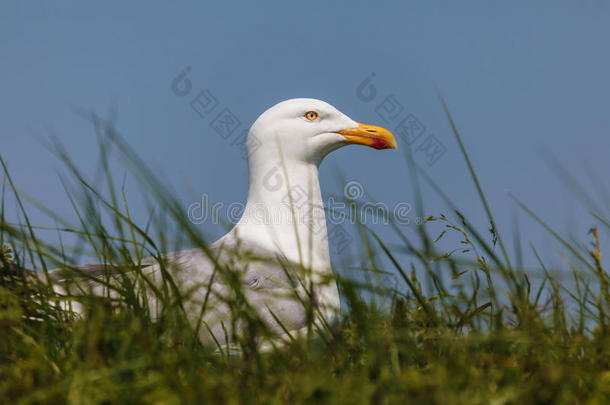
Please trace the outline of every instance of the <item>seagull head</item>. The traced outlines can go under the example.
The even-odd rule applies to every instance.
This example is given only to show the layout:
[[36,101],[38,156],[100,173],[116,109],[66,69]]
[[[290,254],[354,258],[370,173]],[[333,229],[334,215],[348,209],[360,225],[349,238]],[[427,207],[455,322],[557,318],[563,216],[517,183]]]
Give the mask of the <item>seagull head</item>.
[[316,99],[298,98],[281,102],[268,109],[257,119],[250,129],[248,145],[249,156],[261,159],[273,159],[279,155],[286,160],[297,160],[317,164],[329,153],[345,145],[354,144],[364,145],[377,149],[397,149],[397,143],[391,132],[381,127],[359,123],[344,114],[328,103]]

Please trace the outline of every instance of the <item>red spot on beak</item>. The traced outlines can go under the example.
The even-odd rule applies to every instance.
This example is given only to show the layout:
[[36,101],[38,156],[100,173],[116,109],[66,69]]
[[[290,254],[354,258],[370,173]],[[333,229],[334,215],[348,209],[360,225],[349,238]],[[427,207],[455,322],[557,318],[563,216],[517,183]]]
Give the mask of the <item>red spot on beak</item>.
[[382,139],[374,139],[371,144],[370,146],[373,148],[378,149],[376,150],[387,149],[392,148],[388,142]]

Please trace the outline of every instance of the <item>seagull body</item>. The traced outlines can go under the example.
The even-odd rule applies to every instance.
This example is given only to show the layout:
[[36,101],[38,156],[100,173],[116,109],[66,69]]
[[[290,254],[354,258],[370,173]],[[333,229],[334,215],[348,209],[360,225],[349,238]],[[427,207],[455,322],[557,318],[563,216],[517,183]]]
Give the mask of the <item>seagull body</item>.
[[[393,134],[382,128],[358,123],[325,102],[313,99],[292,99],[277,104],[263,113],[251,127],[248,137],[249,186],[246,207],[240,220],[228,233],[205,249],[192,249],[166,254],[163,258],[164,264],[175,270],[173,278],[181,292],[185,293],[184,307],[189,319],[199,332],[202,342],[209,344],[227,342],[234,333],[242,333],[243,324],[231,325],[231,308],[227,303],[234,289],[218,269],[223,266],[237,271],[245,299],[269,328],[279,336],[300,333],[307,327],[308,305],[314,303],[316,323],[332,324],[339,311],[339,292],[332,272],[324,210],[318,175],[319,164],[327,154],[347,144],[361,144],[378,149],[397,148]],[[50,271],[57,292],[74,294],[67,285],[75,279],[64,269]],[[143,272],[153,280],[162,280],[162,265],[155,258],[142,260]],[[103,264],[91,264],[76,267],[79,271],[93,277],[107,276],[108,266]],[[87,277],[85,282],[87,293],[99,296],[113,296],[106,286]],[[153,297],[148,304],[152,316],[157,316],[155,303]],[[73,302],[72,309],[78,312],[83,310],[78,302]],[[122,275],[114,273],[110,278],[119,281]]]

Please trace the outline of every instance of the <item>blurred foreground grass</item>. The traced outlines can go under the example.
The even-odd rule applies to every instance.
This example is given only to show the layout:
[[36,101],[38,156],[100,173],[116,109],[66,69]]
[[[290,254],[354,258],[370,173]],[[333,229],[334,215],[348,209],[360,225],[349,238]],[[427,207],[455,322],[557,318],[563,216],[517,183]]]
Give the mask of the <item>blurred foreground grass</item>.
[[[46,245],[22,208],[22,224],[5,221],[4,202],[10,194],[20,208],[26,198],[15,186],[5,165],[0,222],[0,328],[0,403],[116,404],[121,403],[196,404],[267,403],[462,403],[467,404],[610,403],[610,299],[607,274],[603,268],[597,228],[591,230],[592,248],[566,241],[525,206],[521,206],[563,245],[573,281],[560,286],[540,259],[536,278],[512,264],[455,127],[454,132],[482,201],[491,232],[479,233],[438,188],[439,198],[445,198],[449,210],[418,226],[415,239],[395,223],[391,225],[402,244],[389,247],[370,229],[360,226],[368,255],[361,265],[377,275],[392,272],[400,276],[399,287],[387,288],[376,282],[360,283],[344,279],[338,280],[346,310],[339,324],[317,337],[301,338],[270,352],[260,352],[254,341],[266,331],[250,312],[237,309],[236,317],[248,320],[251,332],[238,340],[244,354],[237,356],[220,355],[202,345],[184,316],[179,295],[169,287],[162,293],[163,313],[155,323],[132,290],[137,285],[125,285],[118,302],[100,299],[82,299],[87,317],[78,317],[57,303],[63,300],[45,282],[23,276],[15,264],[44,273],[50,268],[72,268],[86,252],[104,263],[136,263],[131,270],[137,273],[140,257],[170,250],[167,232],[154,233],[152,229],[176,229],[181,245],[202,247],[205,243],[198,230],[187,220],[181,204],[154,177],[109,125],[92,116],[100,140],[101,164],[109,190],[95,190],[67,156],[58,142],[53,145],[79,189],[66,187],[78,221],[77,226],[47,211],[61,230],[78,236],[76,247]],[[112,185],[107,150],[114,146],[163,211],[142,228],[131,221],[125,196]],[[436,247],[447,231],[460,239],[455,250],[440,253]],[[411,177],[416,193],[419,180],[436,186],[411,163]],[[430,223],[445,230],[436,238],[428,236]],[[594,212],[595,221],[610,229],[602,213]],[[362,291],[373,298],[364,301]],[[45,206],[29,201],[44,211]]]

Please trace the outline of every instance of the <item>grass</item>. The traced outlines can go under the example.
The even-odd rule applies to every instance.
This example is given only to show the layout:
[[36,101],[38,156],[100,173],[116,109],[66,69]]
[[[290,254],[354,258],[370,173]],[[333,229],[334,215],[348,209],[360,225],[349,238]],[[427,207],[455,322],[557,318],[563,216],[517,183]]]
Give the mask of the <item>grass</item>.
[[[152,291],[140,266],[141,259],[183,246],[207,248],[206,240],[186,218],[183,207],[111,128],[91,115],[100,142],[100,172],[105,175],[108,191],[94,189],[57,141],[50,145],[68,168],[63,181],[78,222],[75,226],[17,190],[3,161],[4,177],[0,215],[0,327],[0,402],[13,404],[50,403],[90,404],[141,403],[175,404],[190,403],[414,403],[497,404],[580,403],[603,404],[610,403],[610,295],[607,275],[602,263],[598,228],[591,229],[591,249],[568,241],[524,205],[517,203],[562,245],[572,280],[568,286],[558,283],[532,245],[540,268],[528,271],[512,265],[483,192],[451,116],[444,107],[482,203],[490,230],[478,231],[427,176],[411,162],[412,183],[419,202],[419,181],[426,181],[447,203],[447,213],[430,216],[413,235],[394,222],[391,226],[401,244],[390,246],[363,224],[359,226],[367,254],[360,266],[376,274],[365,280],[380,280],[379,274],[396,273],[401,279],[396,287],[344,279],[338,280],[346,310],[339,324],[314,337],[297,337],[278,349],[262,353],[255,342],[270,333],[239,297],[240,283],[232,283],[236,291],[232,316],[248,324],[248,333],[235,339],[243,354],[234,356],[203,346],[185,316],[181,296],[170,271],[165,271],[161,287]],[[119,298],[80,298],[87,316],[77,318],[45,280],[47,269],[60,267],[72,272],[84,255],[119,267],[122,273],[132,275],[113,288]],[[133,223],[124,190],[116,189],[109,169],[110,149],[114,149],[149,193],[157,208],[146,225]],[[46,244],[37,235],[40,230],[30,222],[23,200],[46,212],[57,224],[58,235],[71,234],[78,241],[72,246]],[[155,294],[161,303],[161,314],[154,323],[141,294]],[[5,199],[14,198],[23,222],[16,224],[5,221]],[[439,239],[456,236],[457,248],[439,252]],[[40,279],[25,277],[14,264],[39,270]],[[610,221],[596,210],[591,215],[607,231]],[[219,277],[235,277],[235,269],[218,267]],[[173,229],[178,242],[171,244],[167,229]],[[363,300],[362,291],[380,299]],[[431,230],[441,227],[441,234],[430,237]]]

